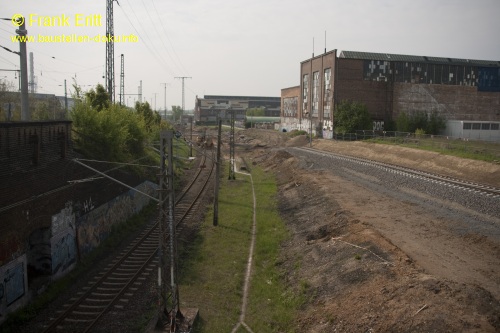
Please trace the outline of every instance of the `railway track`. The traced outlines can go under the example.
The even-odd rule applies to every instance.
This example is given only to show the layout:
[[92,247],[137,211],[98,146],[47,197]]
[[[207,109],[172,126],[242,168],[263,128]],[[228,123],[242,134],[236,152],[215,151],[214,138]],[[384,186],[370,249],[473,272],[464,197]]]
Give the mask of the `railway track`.
[[371,160],[319,150],[313,148],[299,147],[295,147],[294,150],[302,151],[330,158],[373,167],[388,172],[437,184],[449,187],[456,190],[462,190],[476,194],[498,199],[500,199],[500,189],[492,186],[470,182],[454,178],[405,167],[398,166]]
[[[100,323],[112,321],[114,313],[126,311],[127,305],[133,301],[134,294],[141,292],[141,286],[153,275],[157,272],[158,259],[157,255],[158,243],[158,221],[152,223],[111,262],[82,288],[65,304],[63,309],[56,312],[57,317],[51,319],[49,323],[42,327],[43,332],[89,332]],[[193,212],[201,196],[209,183],[214,168],[212,162],[206,167],[207,160],[204,154],[196,174],[175,201],[175,219],[177,234],[182,234],[183,225]]]

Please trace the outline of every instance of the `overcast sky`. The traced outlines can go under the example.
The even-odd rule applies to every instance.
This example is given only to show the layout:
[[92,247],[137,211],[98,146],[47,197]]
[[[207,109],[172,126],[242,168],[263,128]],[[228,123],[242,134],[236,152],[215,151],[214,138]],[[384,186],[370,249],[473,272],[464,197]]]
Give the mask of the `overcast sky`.
[[[167,83],[166,102],[168,108],[182,104],[182,95],[181,76],[193,77],[185,80],[185,109],[194,108],[195,96],[212,95],[279,96],[282,88],[300,85],[299,63],[328,49],[419,55],[488,60],[500,60],[500,0],[288,0],[120,0],[114,3],[114,36],[134,34],[138,42],[115,43],[115,68],[116,100],[119,100],[120,70],[120,54],[125,56],[125,85],[126,101],[130,106],[137,99],[138,87],[142,79],[143,98],[159,110],[164,108],[165,89],[161,83]],[[104,84],[106,43],[91,42],[49,43],[34,42],[28,44],[28,52],[33,52],[35,72],[38,82],[38,92],[64,95],[64,79],[70,90],[73,77],[86,91],[98,83]],[[55,36],[74,34],[81,36],[106,35],[106,0],[0,0],[0,18],[10,18],[15,14],[25,15],[29,35]],[[0,45],[18,51],[18,45],[11,40],[16,27],[6,20],[0,22]],[[19,69],[19,56],[0,49],[0,69]],[[44,26],[45,21],[29,21],[30,14],[33,20],[44,16],[68,18],[69,26]],[[101,26],[76,26],[75,14],[97,18],[101,15]],[[17,85],[13,72],[0,71],[0,78],[12,81]]]

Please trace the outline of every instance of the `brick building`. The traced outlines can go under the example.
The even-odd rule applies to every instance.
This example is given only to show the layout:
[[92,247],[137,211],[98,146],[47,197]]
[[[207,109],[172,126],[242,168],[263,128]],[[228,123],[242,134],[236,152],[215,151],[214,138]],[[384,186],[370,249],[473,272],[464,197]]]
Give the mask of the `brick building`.
[[344,100],[358,101],[366,104],[374,122],[374,129],[382,129],[397,117],[400,112],[412,113],[417,112],[436,112],[449,121],[483,122],[481,126],[494,134],[500,122],[500,61],[477,60],[348,51],[342,51],[337,57],[337,49],[311,58],[300,63],[300,86],[283,89],[281,96],[282,100],[281,127],[286,130],[300,129],[319,134],[326,138],[332,138],[334,127],[334,107]]
[[194,114],[194,121],[198,124],[215,124],[217,120],[217,116],[220,115],[225,123],[229,119],[228,110],[232,110],[235,114],[235,121],[244,123],[247,109],[264,108],[265,116],[270,117],[280,117],[280,105],[281,101],[280,97],[267,97],[245,96],[223,96],[205,95],[203,99],[196,96]]

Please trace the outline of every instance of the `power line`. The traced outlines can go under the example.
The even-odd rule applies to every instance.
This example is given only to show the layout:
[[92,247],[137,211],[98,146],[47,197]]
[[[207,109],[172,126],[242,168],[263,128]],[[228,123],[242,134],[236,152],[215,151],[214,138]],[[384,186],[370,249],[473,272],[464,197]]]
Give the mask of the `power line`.
[[[171,68],[169,67],[167,62],[162,57],[161,53],[156,50],[155,45],[156,43],[153,42],[150,37],[148,33],[146,31],[145,34],[146,38],[143,38],[130,19],[122,6],[119,6],[127,19],[134,29],[150,53],[151,54],[155,57],[158,62],[164,66],[167,71],[171,74],[174,74]],[[141,22],[137,16],[136,11],[132,10],[132,12],[134,16],[138,22]],[[127,2],[132,9],[132,7],[128,0],[127,1]],[[146,41],[146,39],[149,41],[149,45]],[[151,49],[150,44],[152,45],[153,49]]]
[[124,183],[106,174],[79,161],[79,159],[73,159],[74,162],[83,166],[115,182],[128,188],[145,196],[157,202],[159,202],[160,201],[156,198],[146,193],[140,191],[135,188]]
[[[163,30],[164,35],[168,41],[172,49],[172,51],[176,57],[178,61],[180,66],[178,66],[181,71],[184,72],[188,72],[184,67],[182,63],[182,62],[177,54],[173,45],[169,37],[168,36],[166,29],[163,22],[165,21],[161,19],[161,18],[155,4],[154,0],[152,0],[152,3],[156,13],[161,26]],[[167,51],[167,53],[173,62],[177,65],[174,60],[170,55],[170,54],[163,41],[163,39],[160,39],[162,42],[164,46]]]

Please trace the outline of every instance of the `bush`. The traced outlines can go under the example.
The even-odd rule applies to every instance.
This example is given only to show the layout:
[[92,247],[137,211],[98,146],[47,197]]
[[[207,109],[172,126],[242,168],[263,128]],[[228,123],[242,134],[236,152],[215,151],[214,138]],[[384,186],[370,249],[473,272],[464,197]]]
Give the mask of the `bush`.
[[396,120],[396,127],[398,131],[404,132],[408,132],[413,133],[420,129],[424,131],[424,133],[437,135],[438,133],[446,127],[444,118],[433,111],[430,115],[424,112],[416,112],[409,115],[402,111],[398,116]]
[[75,142],[78,148],[87,156],[94,158],[116,161],[123,161],[140,155],[144,153],[144,146],[147,142],[147,132],[145,128],[144,120],[140,115],[133,111],[122,106],[117,105],[113,105],[108,108],[104,108],[99,111],[87,102],[80,102],[75,105],[72,113],[73,127],[77,135]]
[[357,130],[372,130],[373,126],[373,122],[367,108],[365,104],[358,102],[342,101],[335,112],[334,118],[335,120],[335,128],[336,132],[342,134],[355,132]]
[[288,135],[293,138],[294,137],[302,135],[308,135],[308,132],[304,130],[292,130]]

